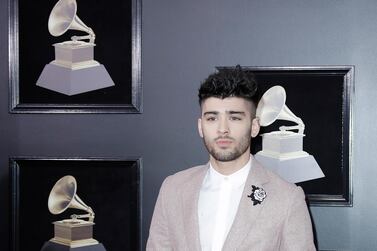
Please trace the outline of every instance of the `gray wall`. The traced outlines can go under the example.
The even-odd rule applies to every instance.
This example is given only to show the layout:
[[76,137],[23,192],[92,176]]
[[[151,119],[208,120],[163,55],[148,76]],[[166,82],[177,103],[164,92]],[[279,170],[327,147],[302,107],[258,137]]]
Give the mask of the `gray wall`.
[[196,120],[198,113],[196,94],[199,82],[215,69],[217,65],[279,66],[300,65],[355,65],[355,89],[353,141],[353,166],[354,206],[350,208],[329,208],[325,207],[311,208],[320,249],[357,250],[375,250],[377,245],[375,234],[377,230],[377,203],[375,192],[377,188],[376,129],[377,118],[375,112],[377,105],[375,101],[377,76],[377,2],[362,0],[288,0],[284,1],[270,0],[143,0],[142,58],[144,98],[144,113],[137,115],[48,115],[20,115],[8,114],[7,0],[0,0],[0,194],[0,235],[1,245],[6,245],[9,235],[9,202],[8,155],[65,156],[105,156],[110,157],[143,156],[143,224],[144,242],[147,237],[152,211],[159,187],[164,177],[174,172],[205,161],[207,157],[196,131]]

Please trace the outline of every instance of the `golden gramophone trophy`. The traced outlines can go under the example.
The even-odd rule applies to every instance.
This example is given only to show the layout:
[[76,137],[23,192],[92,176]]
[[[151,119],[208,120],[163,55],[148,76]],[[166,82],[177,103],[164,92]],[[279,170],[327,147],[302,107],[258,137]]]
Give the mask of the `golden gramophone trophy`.
[[[76,0],[59,0],[51,11],[48,22],[48,29],[51,35],[56,37],[64,34],[69,30],[75,30],[87,33],[87,35],[81,36],[72,36],[71,40],[53,44],[55,51],[55,59],[46,65],[37,81],[36,85],[44,88],[70,96],[112,86],[115,85],[104,65],[94,60],[95,34],[92,28],[88,27],[77,15],[77,4]],[[81,41],[86,39],[90,41]]]
[[[76,193],[77,187],[76,179],[72,176],[68,175],[63,177],[56,182],[50,193],[48,200],[48,205],[49,211],[53,214],[60,214],[69,208],[73,208],[83,210],[87,212],[87,214],[77,215],[71,215],[71,218],[53,222],[54,226],[54,237],[45,243],[41,250],[42,251],[106,251],[103,245],[93,238],[94,214],[93,210],[82,201]],[[88,218],[88,220],[84,220],[81,218]]]

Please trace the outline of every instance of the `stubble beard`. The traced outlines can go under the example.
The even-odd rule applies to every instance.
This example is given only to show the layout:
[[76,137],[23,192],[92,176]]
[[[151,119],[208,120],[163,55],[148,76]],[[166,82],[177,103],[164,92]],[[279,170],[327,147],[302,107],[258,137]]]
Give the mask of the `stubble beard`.
[[249,132],[243,136],[238,143],[234,148],[224,149],[216,149],[216,140],[221,139],[229,139],[234,141],[234,139],[230,137],[224,136],[226,137],[220,137],[213,140],[212,141],[205,137],[205,135],[204,134],[203,140],[206,148],[209,153],[214,159],[218,161],[227,162],[232,161],[237,159],[245,153],[249,148],[251,141],[251,139],[250,132]]

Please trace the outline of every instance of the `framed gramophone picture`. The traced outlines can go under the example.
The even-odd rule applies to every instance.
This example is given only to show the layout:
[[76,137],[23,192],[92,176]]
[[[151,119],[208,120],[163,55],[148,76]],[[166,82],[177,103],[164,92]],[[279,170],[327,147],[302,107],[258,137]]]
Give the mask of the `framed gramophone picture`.
[[[354,73],[354,66],[304,66],[270,67],[245,67],[241,69],[254,73],[258,86],[258,94],[260,98],[257,111],[261,127],[260,135],[252,140],[252,152],[257,160],[283,178],[302,187],[311,206],[352,206],[352,105],[354,89],[353,77]],[[217,67],[220,69],[228,67]]]
[[10,113],[142,113],[141,54],[141,0],[119,1],[110,2],[103,0],[94,1],[86,0],[53,0],[43,1],[11,0],[9,4],[9,57]]
[[66,158],[12,157],[10,161],[11,185],[11,240],[11,251],[46,250],[91,250],[106,251],[141,250],[141,158],[118,159],[100,158]]

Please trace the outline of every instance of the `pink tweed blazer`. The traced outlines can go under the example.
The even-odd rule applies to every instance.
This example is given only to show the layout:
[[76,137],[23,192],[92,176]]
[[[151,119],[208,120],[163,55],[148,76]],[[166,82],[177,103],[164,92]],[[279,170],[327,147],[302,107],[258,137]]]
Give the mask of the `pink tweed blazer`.
[[[245,250],[250,251],[310,251],[315,250],[311,221],[305,201],[305,197],[301,188],[285,181],[270,171],[261,166],[254,158],[251,170],[247,179],[236,216],[223,247],[223,251]],[[156,251],[174,250],[183,251],[192,251],[201,250],[199,233],[198,214],[198,202],[201,185],[209,167],[207,164],[182,171],[166,178],[161,187],[155,207],[146,249]],[[254,205],[249,196],[252,191],[252,185],[263,188],[268,196],[260,204]]]

